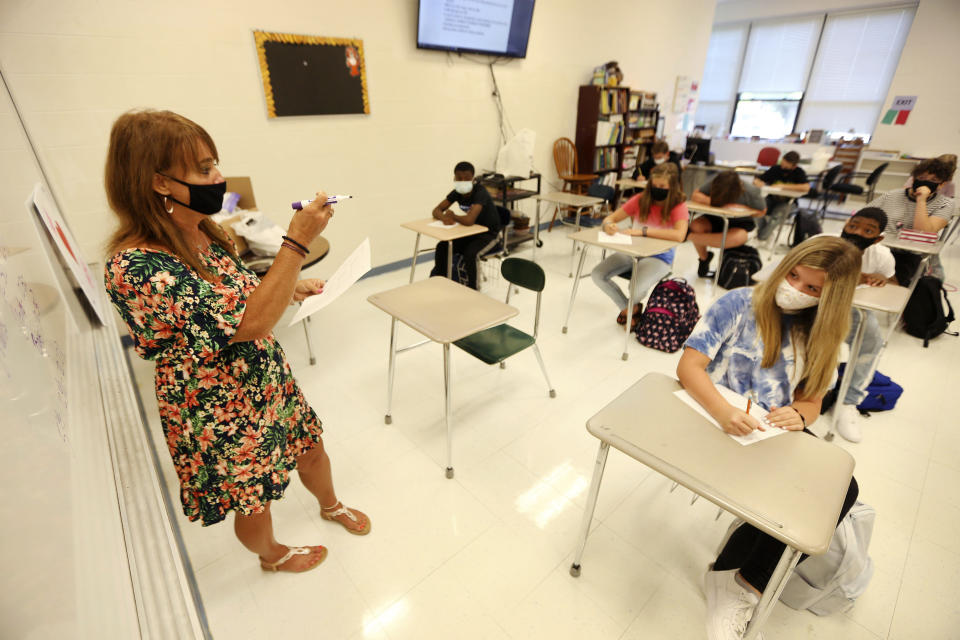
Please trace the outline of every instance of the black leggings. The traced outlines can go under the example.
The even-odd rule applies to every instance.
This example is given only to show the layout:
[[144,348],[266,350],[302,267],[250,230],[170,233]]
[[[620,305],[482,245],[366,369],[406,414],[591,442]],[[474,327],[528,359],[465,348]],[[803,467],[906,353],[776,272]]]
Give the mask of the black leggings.
[[[490,233],[483,233],[476,235],[457,239],[453,241],[453,253],[462,255],[468,281],[467,286],[477,290],[477,256],[481,251],[497,238],[496,234]],[[435,253],[435,266],[430,275],[439,275],[446,276],[447,270],[447,242],[437,242]]]
[[[714,571],[739,569],[743,579],[759,591],[764,591],[784,551],[786,544],[760,531],[751,525],[744,523],[731,536],[714,563]],[[856,501],[859,491],[856,479],[852,477],[838,521],[838,526]],[[803,562],[808,556],[804,553],[799,560]]]

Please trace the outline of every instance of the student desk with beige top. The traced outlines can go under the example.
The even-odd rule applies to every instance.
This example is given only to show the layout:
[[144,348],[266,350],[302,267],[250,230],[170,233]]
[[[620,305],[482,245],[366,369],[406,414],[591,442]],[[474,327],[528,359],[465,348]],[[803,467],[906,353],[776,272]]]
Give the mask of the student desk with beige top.
[[[632,265],[628,296],[628,310],[632,310],[635,302],[634,297],[634,289],[639,259],[656,255],[678,246],[677,242],[653,238],[636,236],[632,237],[630,245],[605,242],[603,238],[607,235],[602,229],[583,229],[567,236],[575,243],[579,242],[624,254],[632,258]],[[586,246],[581,253],[574,280],[567,312],[561,333],[567,333],[570,318],[586,256]],[[627,361],[629,340],[631,334],[630,325],[630,313],[625,324],[625,341],[622,359]]]
[[447,261],[447,279],[452,278],[453,248],[453,241],[461,238],[479,234],[489,230],[486,226],[476,224],[468,226],[459,224],[439,226],[433,223],[441,222],[433,218],[426,218],[404,223],[400,226],[415,231],[416,235],[409,282],[413,283],[421,236],[425,235],[435,239],[439,242],[448,242]]
[[[431,341],[442,344],[443,352],[445,422],[447,435],[447,478],[453,478],[450,349],[451,343],[488,328],[501,324],[519,313],[515,307],[496,300],[444,277],[432,277],[428,279],[372,295],[367,300],[391,316],[390,347],[388,377],[386,424],[392,423],[392,398],[396,364],[396,355]],[[425,336],[428,340],[397,349],[397,320]]]
[[803,432],[790,432],[747,446],[740,445],[672,393],[682,388],[675,378],[650,372],[587,421],[587,431],[600,440],[577,549],[570,573],[578,577],[609,449],[613,447],[787,545],[759,603],[744,637],[748,640],[756,637],[802,553],[815,555],[827,552],[852,476],[855,461],[845,450]]
[[[772,185],[766,185],[760,188],[761,195],[765,197],[771,195],[788,198],[792,202],[804,196],[808,193]],[[778,224],[775,234],[771,234],[771,239],[769,243],[770,259],[774,257],[774,252],[784,225],[789,214],[789,212],[781,218]]]
[[[555,203],[558,207],[562,206],[574,208],[576,212],[574,225],[579,231],[581,214],[584,210],[593,208],[602,204],[604,200],[598,197],[575,194],[563,191],[554,191],[535,196],[538,202],[535,215],[534,234],[534,247],[531,253],[535,261],[536,248],[543,245],[539,238],[542,202]],[[572,272],[573,253],[571,253],[571,276]],[[568,224],[563,222],[563,216],[559,216],[561,224]]]
[[[862,311],[876,311],[899,315],[905,306],[912,291],[908,288],[892,284],[887,284],[881,287],[859,286],[854,294],[853,307]],[[851,343],[848,360],[840,385],[836,401],[838,405],[843,403],[852,379],[852,373],[861,348],[866,325],[865,313],[861,313],[861,317],[854,338]],[[840,411],[834,411],[834,419],[830,421],[828,433],[823,437],[828,441],[833,439],[836,425],[836,418],[840,415]]]
[[707,214],[716,216],[721,218],[723,222],[723,229],[717,264],[714,276],[714,285],[716,286],[718,281],[729,225],[729,220],[734,218],[753,217],[750,213],[740,210],[715,207],[708,205],[698,203],[692,200],[688,200],[686,204],[691,216],[691,221],[694,214]]

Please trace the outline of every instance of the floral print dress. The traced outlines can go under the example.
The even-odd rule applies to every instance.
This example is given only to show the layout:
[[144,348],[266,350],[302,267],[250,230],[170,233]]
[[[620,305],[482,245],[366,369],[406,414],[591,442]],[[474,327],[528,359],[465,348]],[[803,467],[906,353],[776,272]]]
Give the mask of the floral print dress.
[[222,521],[231,509],[243,514],[260,513],[267,502],[281,498],[297,458],[321,440],[322,425],[296,384],[282,350],[272,334],[264,339],[229,344],[245,312],[246,299],[259,283],[257,276],[215,242],[200,254],[206,266],[217,275],[217,281],[208,282],[170,252],[151,249],[127,249],[113,256],[104,267],[107,292],[127,325],[139,356],[156,361],[156,393],[163,430],[180,481],[182,509],[190,520],[200,519],[205,526]]

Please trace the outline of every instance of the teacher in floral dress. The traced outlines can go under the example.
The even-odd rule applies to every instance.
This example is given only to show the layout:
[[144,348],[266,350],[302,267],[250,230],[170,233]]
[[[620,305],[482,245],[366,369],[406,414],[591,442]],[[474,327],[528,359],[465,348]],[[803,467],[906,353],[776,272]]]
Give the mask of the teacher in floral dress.
[[319,502],[321,516],[360,536],[371,531],[368,516],[339,502],[333,487],[330,461],[323,447],[321,422],[301,393],[272,330],[288,305],[323,290],[321,280],[298,280],[307,245],[324,229],[333,213],[324,193],[293,216],[281,250],[262,281],[243,265],[230,238],[208,217],[220,210],[225,187],[214,142],[201,126],[172,112],[147,110],[124,113],[113,125],[105,171],[105,185],[109,203],[120,222],[110,241],[105,276],[107,291],[127,325],[139,356],[156,361],[156,390],[162,426],[181,487],[181,503],[187,518],[209,525],[222,521],[234,510],[234,531],[243,545],[258,556],[263,570],[301,572],[318,566],[328,553],[323,546],[290,547],[275,540],[269,503],[282,497],[294,469]]

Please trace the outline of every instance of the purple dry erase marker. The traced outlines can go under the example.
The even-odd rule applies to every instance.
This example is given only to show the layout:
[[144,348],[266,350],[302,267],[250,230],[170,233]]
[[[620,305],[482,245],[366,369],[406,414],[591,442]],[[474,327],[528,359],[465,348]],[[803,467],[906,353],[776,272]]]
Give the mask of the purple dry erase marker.
[[[328,205],[336,204],[341,201],[352,198],[352,195],[334,195],[328,197],[326,203]],[[291,203],[291,207],[296,210],[300,210],[311,203],[313,200],[304,200]]]

